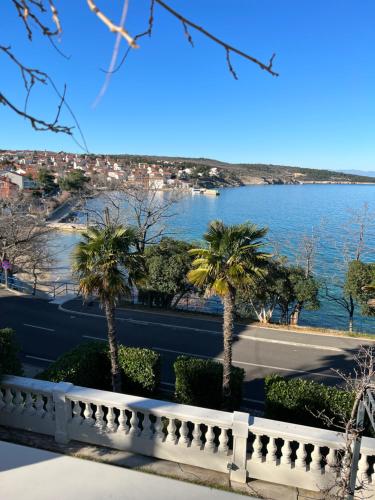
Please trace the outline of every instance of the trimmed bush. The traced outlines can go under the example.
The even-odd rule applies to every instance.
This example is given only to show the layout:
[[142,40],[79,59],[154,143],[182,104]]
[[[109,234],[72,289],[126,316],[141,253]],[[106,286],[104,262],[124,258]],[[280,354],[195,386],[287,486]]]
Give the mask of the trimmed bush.
[[[79,345],[70,351],[65,353],[36,378],[58,382],[63,381],[70,382],[76,385],[103,390],[111,390],[111,369],[108,346],[107,342],[88,342]],[[123,389],[125,393],[143,396],[152,394],[157,390],[160,379],[160,356],[154,351],[147,349],[127,347],[119,345],[119,360],[123,381]]]
[[295,379],[286,379],[278,375],[270,375],[265,378],[266,406],[264,411],[267,418],[316,427],[327,427],[326,423],[319,417],[314,416],[323,411],[330,418],[337,418],[341,415],[349,416],[353,402],[353,393],[335,387],[331,387],[309,380],[299,378]]
[[79,345],[61,356],[44,371],[36,377],[54,382],[58,382],[65,381],[80,386],[104,390],[111,390],[111,384],[110,361],[108,355],[108,347],[107,343],[98,341],[99,342],[86,342]]
[[[175,397],[178,403],[214,409],[221,409],[223,405],[222,392],[223,367],[221,363],[215,361],[184,356],[179,356],[174,363],[175,379]],[[243,369],[236,367],[232,367],[231,386],[231,398],[229,402],[228,409],[233,410],[239,408],[242,400],[242,389],[245,373]]]
[[5,328],[0,330],[0,377],[5,374],[14,375],[23,375],[22,365],[19,357],[19,346],[15,338],[15,331],[9,328]]
[[122,345],[119,348],[119,361],[122,372],[124,392],[144,396],[150,396],[155,394],[158,389],[160,383],[161,367],[160,355],[156,352],[152,350],[144,348],[140,348],[126,347]]

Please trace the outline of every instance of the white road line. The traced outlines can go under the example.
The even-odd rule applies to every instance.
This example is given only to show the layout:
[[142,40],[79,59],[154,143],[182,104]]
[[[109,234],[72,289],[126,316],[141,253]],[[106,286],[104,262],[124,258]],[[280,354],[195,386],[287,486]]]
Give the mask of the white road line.
[[258,404],[264,406],[265,404],[265,402],[261,400],[254,399],[248,398],[242,398],[244,402],[245,401],[246,401]]
[[[233,337],[245,340],[268,343],[292,346],[302,348],[320,350],[324,350],[334,352],[345,352],[345,349],[330,346],[309,344],[305,343],[262,338],[249,335],[235,333]],[[150,321],[137,320],[132,318],[116,317],[116,320],[131,323],[137,325],[152,326],[158,326],[175,330],[184,330],[203,333],[218,336],[222,336],[222,331],[218,331],[180,325]],[[105,320],[105,316],[91,313],[87,313],[77,312],[77,314],[86,316],[99,317]],[[258,327],[269,331],[276,332],[279,330],[263,327]],[[283,329],[282,332],[291,333]],[[70,312],[70,310],[65,310],[66,312]],[[60,309],[64,311],[64,307]]]
[[107,341],[107,339],[93,336],[88,335],[84,335],[81,337],[95,340]]
[[36,325],[28,324],[24,323],[23,325],[28,327],[38,329],[47,331],[51,332],[55,332],[55,330],[53,329],[40,326]]
[[[259,342],[270,343],[293,346],[295,347],[316,349],[319,350],[324,350],[336,352],[345,352],[344,349],[328,346],[319,345],[315,345],[304,343],[285,341],[272,339],[268,339],[252,336],[251,335],[237,334],[235,332],[234,336],[241,339]],[[166,328],[188,330],[196,332],[201,332],[217,336],[222,336],[222,332],[218,331],[203,329],[180,325],[176,325],[149,321],[145,321],[137,320],[130,318],[117,318],[121,321],[125,321],[133,324],[146,325],[150,325],[161,326]]]
[[48,362],[50,363],[55,361],[57,360],[51,359],[35,356],[29,355],[25,355],[26,358],[34,359],[36,360]]
[[[270,365],[266,365],[247,362],[233,360],[233,363],[241,365],[252,366],[262,368],[266,368],[275,370],[279,371],[290,372],[298,373],[306,375],[311,375],[328,378],[339,379],[341,380],[340,377],[328,374],[315,372],[310,372],[302,370],[274,366]],[[223,361],[223,358],[212,357],[203,355],[185,352],[167,349],[164,349],[156,347],[152,347],[152,349],[159,351],[172,353],[175,354],[179,354],[201,358],[209,359],[213,359],[219,361]]]
[[270,339],[256,337],[243,335],[238,335],[238,337],[242,339],[246,339],[261,342],[279,344],[292,346],[299,347],[315,349],[321,350],[325,350],[337,352],[345,352],[345,350],[343,349],[329,346],[315,345],[303,343],[286,341]]

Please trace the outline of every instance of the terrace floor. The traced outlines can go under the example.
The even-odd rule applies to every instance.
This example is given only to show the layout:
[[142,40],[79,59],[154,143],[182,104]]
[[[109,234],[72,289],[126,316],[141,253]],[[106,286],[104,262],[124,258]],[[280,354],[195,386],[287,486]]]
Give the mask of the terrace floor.
[[155,475],[64,455],[52,452],[1,441],[0,446],[0,472],[1,498],[8,500],[52,500],[103,500],[107,499],[116,500],[124,499],[139,500],[157,499],[170,500],[178,499],[201,500],[231,500],[239,499],[240,495]]

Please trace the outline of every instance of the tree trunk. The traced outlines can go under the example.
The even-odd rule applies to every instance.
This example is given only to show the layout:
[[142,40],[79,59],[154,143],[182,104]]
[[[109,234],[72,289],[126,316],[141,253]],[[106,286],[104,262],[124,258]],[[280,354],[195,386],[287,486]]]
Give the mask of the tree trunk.
[[230,397],[231,393],[230,381],[231,377],[232,359],[233,324],[234,317],[235,297],[235,290],[231,288],[227,294],[223,298],[224,313],[223,318],[223,336],[224,352],[223,375],[223,402],[224,408],[228,406],[228,401]]
[[106,315],[108,331],[109,350],[110,356],[111,365],[112,387],[113,392],[121,392],[121,374],[119,365],[118,352],[118,348],[117,335],[115,321],[115,308],[113,304],[108,301],[106,301],[104,305]]
[[354,301],[352,295],[350,295],[349,298],[349,311],[348,309],[349,315],[349,332],[353,332],[354,313],[354,307],[355,309]]
[[301,304],[300,302],[296,304],[290,316],[290,324],[293,325],[298,325],[299,319],[300,314],[302,309],[302,302]]

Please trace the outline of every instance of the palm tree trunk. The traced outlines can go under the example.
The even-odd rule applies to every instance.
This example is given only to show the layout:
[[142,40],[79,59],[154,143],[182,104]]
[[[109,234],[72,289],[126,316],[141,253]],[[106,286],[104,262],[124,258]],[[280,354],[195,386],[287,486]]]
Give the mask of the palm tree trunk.
[[115,321],[115,307],[110,301],[106,301],[104,305],[107,322],[108,332],[109,349],[111,365],[112,386],[113,392],[121,392],[121,374],[119,365],[118,352],[118,345],[116,328]]
[[224,310],[223,321],[224,360],[223,369],[223,403],[224,407],[228,405],[228,401],[231,394],[230,379],[231,381],[232,355],[233,327],[235,300],[235,289],[230,289],[228,293],[224,296],[223,301]]

